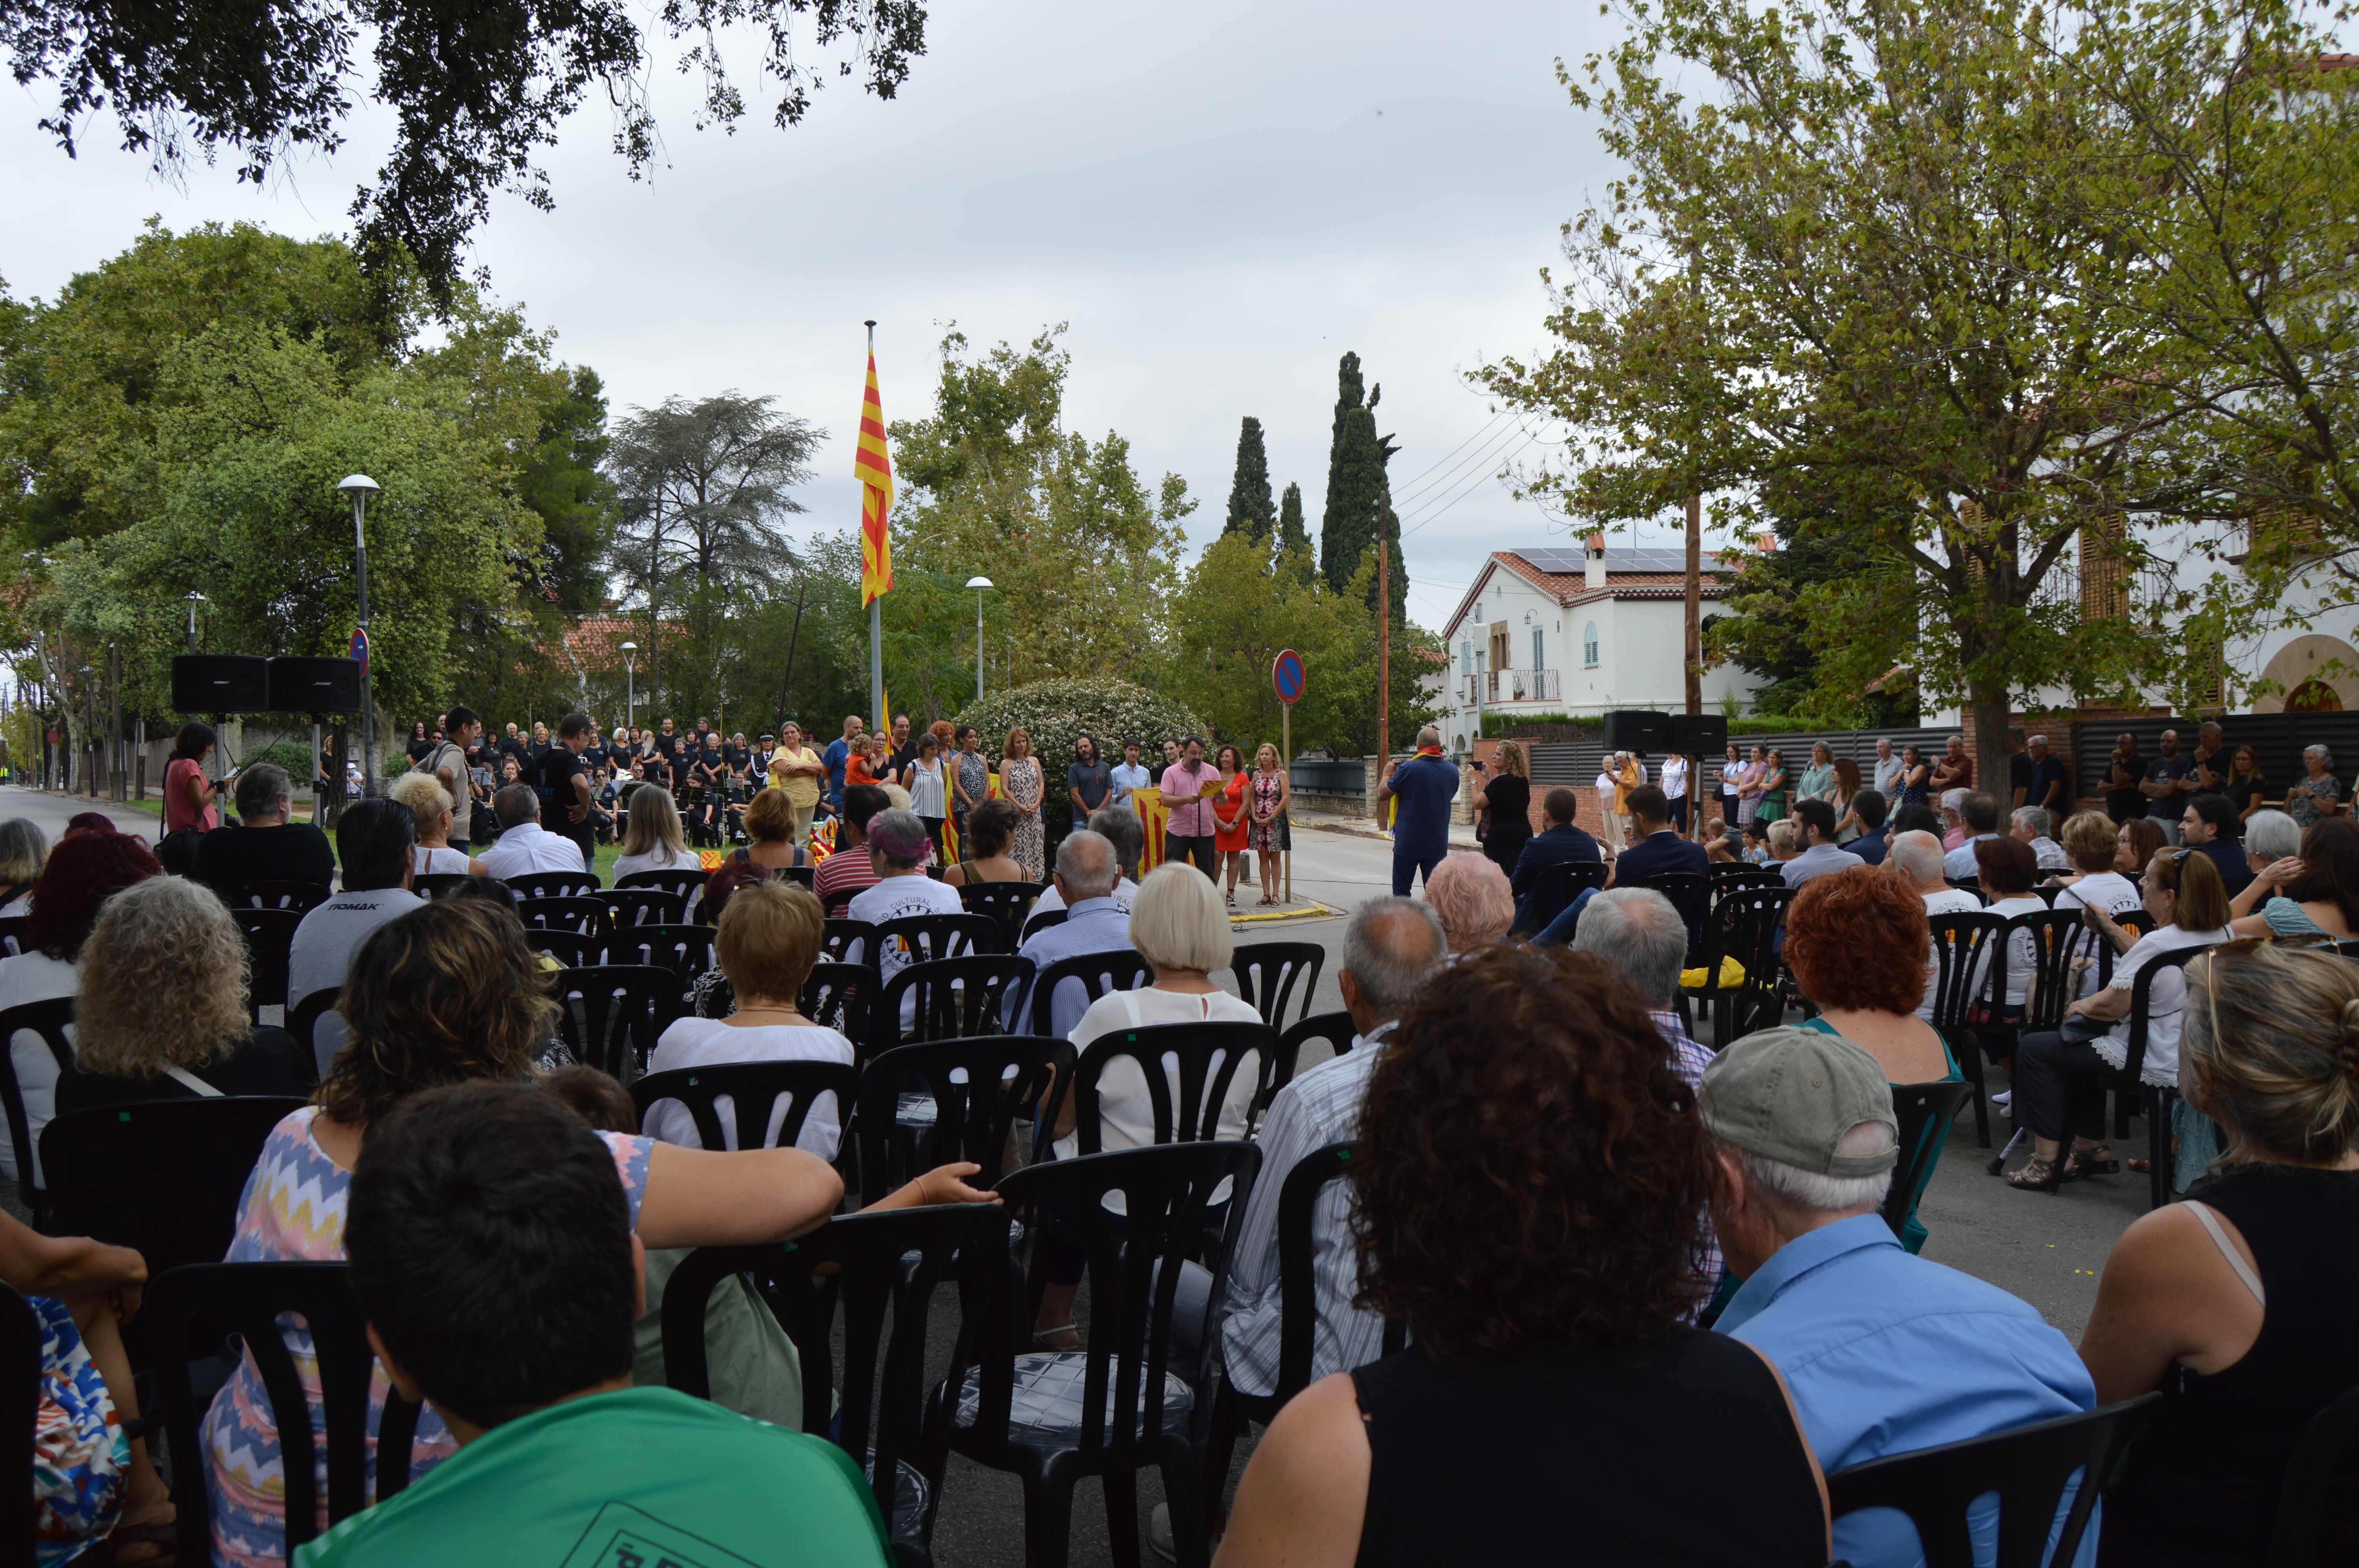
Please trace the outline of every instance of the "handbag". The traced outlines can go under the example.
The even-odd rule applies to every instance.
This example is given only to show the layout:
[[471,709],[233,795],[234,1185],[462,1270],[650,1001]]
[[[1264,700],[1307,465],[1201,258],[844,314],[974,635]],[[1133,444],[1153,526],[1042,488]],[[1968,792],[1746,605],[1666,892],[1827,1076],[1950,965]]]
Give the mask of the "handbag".
[[2110,1033],[2110,1025],[2084,1014],[2074,1014],[2062,1020],[2060,1033],[2062,1042],[2067,1044],[2087,1044]]

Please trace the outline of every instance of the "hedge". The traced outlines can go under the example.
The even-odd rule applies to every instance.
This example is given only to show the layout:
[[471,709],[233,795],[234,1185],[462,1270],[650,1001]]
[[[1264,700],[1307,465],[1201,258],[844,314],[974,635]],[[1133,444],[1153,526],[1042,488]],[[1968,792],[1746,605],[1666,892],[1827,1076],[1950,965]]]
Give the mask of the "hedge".
[[1065,785],[1066,771],[1076,759],[1078,736],[1087,732],[1099,743],[1109,764],[1121,762],[1120,746],[1125,739],[1141,741],[1145,765],[1160,774],[1163,740],[1207,735],[1203,722],[1183,705],[1136,685],[1113,677],[1076,677],[1038,681],[990,696],[957,715],[954,721],[977,728],[980,750],[996,771],[1007,732],[1019,725],[1026,730],[1044,773],[1043,823],[1050,843],[1071,828],[1071,806]]

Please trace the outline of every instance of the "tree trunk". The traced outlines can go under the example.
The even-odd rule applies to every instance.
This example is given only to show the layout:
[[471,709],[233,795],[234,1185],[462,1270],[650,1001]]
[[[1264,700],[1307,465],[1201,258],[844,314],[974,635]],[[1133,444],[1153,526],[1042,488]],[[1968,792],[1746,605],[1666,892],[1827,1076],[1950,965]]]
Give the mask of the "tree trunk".
[[1971,693],[1976,790],[1990,795],[1999,806],[2000,830],[2005,831],[2012,797],[2010,784],[2011,757],[2006,741],[2010,708],[2005,685],[1977,686]]

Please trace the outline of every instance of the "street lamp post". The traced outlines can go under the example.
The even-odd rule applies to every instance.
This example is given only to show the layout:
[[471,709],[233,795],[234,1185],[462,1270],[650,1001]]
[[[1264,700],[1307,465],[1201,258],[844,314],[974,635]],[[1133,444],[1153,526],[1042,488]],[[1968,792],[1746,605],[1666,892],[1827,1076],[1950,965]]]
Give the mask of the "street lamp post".
[[625,641],[619,645],[626,663],[626,730],[635,727],[635,656],[637,645],[633,641]]
[[198,652],[197,617],[199,605],[206,601],[204,594],[192,589],[186,597],[189,605],[188,639],[188,652],[192,654]]
[[373,697],[370,667],[373,653],[367,644],[370,616],[364,521],[367,496],[381,490],[377,482],[364,474],[353,473],[340,481],[337,489],[351,495],[354,524],[358,622],[362,651],[361,677],[362,730],[364,796],[375,795],[377,759],[375,750]]
[[986,577],[977,575],[970,579],[965,587],[977,592],[977,702],[981,701],[984,696],[984,590],[995,589],[995,585]]

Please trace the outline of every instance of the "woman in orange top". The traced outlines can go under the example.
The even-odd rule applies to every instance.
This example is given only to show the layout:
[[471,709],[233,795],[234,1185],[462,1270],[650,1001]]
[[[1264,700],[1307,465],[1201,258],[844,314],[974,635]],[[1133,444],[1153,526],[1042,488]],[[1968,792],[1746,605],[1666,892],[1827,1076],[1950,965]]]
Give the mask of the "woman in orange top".
[[1212,801],[1214,828],[1215,871],[1223,879],[1228,907],[1236,908],[1234,892],[1248,849],[1250,830],[1247,794],[1250,781],[1245,772],[1241,750],[1234,744],[1222,744],[1216,757],[1221,777],[1220,792]]

